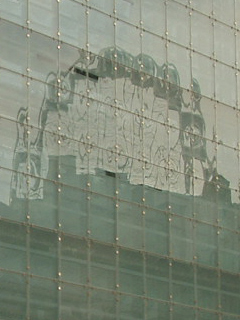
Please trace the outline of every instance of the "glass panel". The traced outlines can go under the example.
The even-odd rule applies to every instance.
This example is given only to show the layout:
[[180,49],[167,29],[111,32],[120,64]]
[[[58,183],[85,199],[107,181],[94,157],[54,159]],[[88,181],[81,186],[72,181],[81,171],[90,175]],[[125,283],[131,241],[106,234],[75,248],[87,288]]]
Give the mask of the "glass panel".
[[215,270],[205,269],[198,267],[197,272],[197,294],[198,300],[197,302],[200,307],[211,309],[217,309],[218,303],[218,293],[217,289],[218,285],[218,275],[216,271]]
[[121,249],[119,253],[119,282],[120,290],[124,292],[129,293],[141,295],[143,294],[144,287],[143,268],[143,257],[141,253],[136,252],[124,249]]
[[59,5],[59,23],[60,39],[65,42],[71,44],[80,48],[84,48],[86,44],[86,37],[87,33],[86,26],[87,26],[86,21],[86,8],[80,4],[75,2],[69,1],[62,1]]
[[91,7],[96,8],[96,9],[106,13],[107,14],[112,15],[114,11],[114,1],[110,0],[104,0],[100,1],[96,0],[89,0],[89,4]]
[[[84,83],[86,81],[87,75],[79,73],[84,70],[85,70],[86,66],[90,61],[86,61],[88,52],[83,49],[76,48],[64,42],[63,42],[59,51],[59,66],[61,74],[61,81],[66,80],[58,86],[64,89],[62,92],[68,91],[80,93],[80,89],[82,91],[86,90]],[[84,37],[81,34],[80,38]],[[82,48],[85,46],[79,46]],[[95,58],[94,54],[93,56],[94,60]],[[58,84],[56,78],[56,84]],[[59,2],[62,3],[64,2]]]
[[239,277],[237,277],[233,275],[225,273],[221,273],[221,303],[223,311],[226,312],[233,314],[238,315],[240,314],[240,307],[239,303],[240,293],[240,286]]
[[[118,20],[115,31],[115,35],[116,39],[115,38],[116,45],[132,55],[137,55],[141,52],[140,39],[140,30],[135,27],[124,22]],[[127,0],[121,0],[121,2],[130,2]],[[126,12],[125,10],[121,12]],[[119,3],[120,1],[116,2]],[[131,40],[134,39],[134,41]]]
[[[173,192],[170,192],[169,195],[169,199],[170,209],[169,211],[173,212],[175,214],[182,216],[189,217],[191,218],[193,213],[193,205],[194,199],[193,197],[189,195],[187,196],[183,196],[178,194],[174,194],[174,189],[172,188],[169,189]],[[180,191],[181,193],[185,191],[184,190],[183,187]]]
[[145,249],[149,252],[160,253],[158,254],[166,255],[168,254],[169,246],[169,241],[168,239],[169,235],[169,231],[168,216],[164,212],[153,210],[147,209],[145,215]]
[[156,1],[158,0],[151,1],[145,0],[141,2],[141,10],[142,18],[144,29],[154,33],[158,35],[163,36],[165,32],[165,5],[163,1]]
[[162,319],[169,319],[169,305],[154,301],[149,299],[147,302],[146,311],[147,315],[147,319],[151,320],[158,319],[162,317],[164,318]]
[[91,9],[93,10],[89,10],[88,21],[88,32],[89,50],[97,54],[101,49],[113,46],[114,44],[114,22],[113,18],[103,14],[98,11]]
[[59,197],[58,211],[59,215],[59,221],[61,225],[61,229],[65,232],[77,235],[85,236],[87,231],[87,226],[88,220],[87,222],[88,212],[88,204],[89,200],[86,198],[90,195],[86,192],[66,185],[62,185]]
[[195,310],[193,309],[188,308],[181,306],[177,306],[176,304],[173,309],[173,320],[190,320],[195,319]]
[[194,161],[193,165],[194,171],[194,195],[196,196],[200,196],[202,195],[205,181],[204,182],[205,175],[204,170],[202,166],[202,164],[197,161]]
[[30,265],[31,273],[34,274],[46,277],[50,277],[55,278],[57,274],[57,242],[58,238],[56,233],[43,230],[39,229],[31,228],[30,233],[30,251],[31,249],[30,258]]
[[221,205],[219,202],[218,207],[219,224],[222,228],[223,227],[237,231],[240,227],[239,223],[240,223],[240,214],[237,208],[237,205],[231,208],[227,205]]
[[218,209],[216,201],[216,195],[214,191],[214,186],[215,186],[213,182],[206,182],[206,184],[204,187],[203,193],[203,197],[201,198],[194,198],[194,214],[199,221],[209,222],[212,224],[216,224],[216,222],[218,218]]
[[[1,182],[0,187],[0,202],[1,210],[0,208],[1,217],[5,217],[9,219],[13,219],[17,221],[21,221],[25,220],[25,214],[27,211],[27,203],[26,199],[23,199],[21,203],[19,203],[19,208],[18,206],[13,204],[12,201],[16,197],[15,193],[15,189],[12,189],[14,183],[13,180],[12,172],[11,171],[0,168],[0,172],[2,184]],[[11,208],[8,207],[10,206]]]
[[174,216],[172,219],[170,226],[171,238],[171,249],[172,255],[176,258],[182,259],[185,260],[192,261],[194,255],[193,252],[193,226],[192,221],[180,217]]
[[93,106],[98,108],[97,116],[100,118],[98,119],[106,121],[108,115],[106,111],[109,110],[110,113],[109,116],[113,116],[113,109],[115,112],[113,105],[114,105],[115,91],[115,82],[113,78],[115,77],[115,72],[113,60],[114,50],[116,50],[112,48],[108,49],[108,48],[101,51],[98,58],[97,73],[99,77],[97,85],[97,89],[99,90],[98,97],[92,97],[101,101],[103,103],[96,103],[96,107],[94,104]]
[[[15,173],[11,178],[10,201],[10,215],[9,217],[9,213],[7,218],[16,219],[16,221],[25,221],[27,217],[29,210],[29,203],[27,197],[26,190],[27,192],[26,185],[26,175],[22,173]],[[6,216],[6,212],[3,211],[2,216]],[[18,181],[18,184],[15,183],[15,176],[16,178],[17,176],[16,181]],[[9,208],[7,212],[8,214],[9,212]]]
[[26,84],[27,79],[17,74],[10,72],[6,70],[0,70],[0,95],[1,111],[1,115],[7,118],[13,119],[17,119],[21,108],[27,108],[27,98],[28,88]]
[[212,12],[213,8],[213,0],[204,0],[200,1],[196,0],[193,0],[191,4],[193,8],[197,9],[196,10],[201,12],[204,13],[209,16]]
[[213,4],[214,16],[216,19],[228,24],[231,26],[233,26],[235,20],[234,19],[235,9],[234,11],[235,5],[235,1],[233,0],[228,1],[228,3],[227,3],[224,1],[213,0]]
[[220,265],[222,269],[237,273],[240,271],[240,255],[239,250],[240,242],[240,238],[239,234],[224,229],[220,231],[219,240],[219,255]]
[[123,178],[118,180],[118,191],[119,199],[123,199],[125,200],[132,201],[132,195],[133,189],[136,187],[130,185],[127,177],[125,176],[123,176]]
[[[119,157],[119,161],[120,161],[119,165],[123,172],[126,173],[126,176],[129,176],[131,168],[132,163],[132,159],[133,136],[132,125],[133,115],[125,111],[122,111],[117,118],[117,130],[116,134],[117,144],[119,147],[119,151],[123,154],[127,156],[123,156]],[[129,104],[128,106],[125,107],[129,107]]]
[[[233,69],[229,67],[219,63],[217,63],[216,66],[216,71],[215,76],[218,81],[216,81],[216,99],[217,99],[221,102],[227,104],[231,106],[236,106],[236,74],[235,76],[236,71]],[[225,79],[229,79],[226,83]],[[224,77],[221,76],[224,75]]]
[[101,195],[93,194],[90,200],[90,214],[89,221],[91,236],[92,238],[108,242],[113,242],[115,238],[115,212],[116,208],[113,200],[102,196]]
[[[26,137],[27,130],[26,121],[17,123],[12,121],[1,118],[0,134],[1,148],[1,160],[0,158],[1,167],[6,168],[11,170],[13,169],[19,171],[17,172],[22,172],[26,173],[27,171],[26,165],[27,149],[26,150],[27,144],[27,137],[26,139],[24,147],[23,146],[20,155],[20,146],[16,145],[17,131],[19,136],[22,132]],[[18,143],[24,143],[22,141]],[[23,119],[21,117],[20,121]]]
[[30,75],[34,78],[44,81],[48,81],[49,79],[50,73],[56,74],[57,70],[58,52],[57,45],[57,41],[52,40],[52,39],[37,33],[33,32],[30,37],[30,52],[29,57],[30,61],[29,63],[30,71]]
[[[219,174],[215,176],[215,189],[217,189],[219,203],[223,203],[228,204],[231,202],[231,199],[235,202],[237,201],[237,194],[231,192],[230,188],[234,189],[238,189],[238,181],[239,177],[238,172],[233,169],[238,167],[238,153],[234,149],[224,146],[220,144],[217,150],[217,170]],[[231,163],[231,167],[225,164],[227,163]],[[231,196],[234,196],[233,200]]]
[[1,246],[0,244],[1,267],[8,270],[19,271],[25,272],[27,265],[26,241],[26,227],[21,226],[14,223],[10,223],[2,221],[0,225],[1,230],[0,235],[0,240]]
[[129,203],[120,202],[118,209],[118,231],[119,243],[124,246],[139,249],[143,248],[143,230],[142,221],[143,217],[142,212],[139,207]]
[[80,286],[72,285],[65,283],[62,287],[61,298],[60,311],[61,315],[61,319],[65,320],[68,319],[73,319],[75,318],[80,319],[82,318],[86,319],[88,316],[88,300],[87,296],[88,292],[87,289]]
[[[213,152],[212,148],[213,140],[217,138],[213,135],[216,134],[216,117],[218,110],[218,105],[214,102],[207,98],[203,97],[201,97],[200,105],[201,107],[201,111],[205,125],[205,136],[208,140],[207,139],[206,144],[207,154],[210,161],[212,160]],[[200,86],[202,87],[202,85],[200,82]]]
[[232,137],[237,137],[238,135],[238,121],[237,110],[233,108],[226,106],[227,105],[218,104],[217,107],[216,112],[217,128],[216,132],[218,141],[222,144],[229,146],[233,148],[237,146],[237,142],[234,138],[233,140]]
[[196,256],[199,263],[205,264],[211,266],[216,266],[217,264],[217,228],[213,226],[205,224],[199,223],[197,223],[196,228]]
[[25,0],[21,1],[17,0],[3,0],[1,3],[1,17],[3,18],[19,24],[22,25],[26,25],[27,15],[27,1]]
[[[228,27],[223,24],[218,23],[216,22],[214,26],[214,49],[216,54],[216,58],[219,60],[224,62],[229,65],[234,66],[235,62],[235,38],[234,31]],[[233,8],[234,6],[229,5],[229,8]],[[233,21],[232,19],[232,23],[233,25]],[[228,13],[229,15],[229,10]]]
[[[212,56],[213,50],[213,28],[211,19],[207,16],[198,13],[198,12],[194,11],[192,12],[191,25],[191,37],[192,45],[193,49],[208,56]],[[194,2],[193,0],[193,4],[194,6]],[[206,34],[208,35],[206,38]],[[201,41],[198,40],[201,39]]]
[[[87,281],[88,272],[87,267],[87,245],[85,241],[72,237],[65,235],[62,240],[61,247],[61,263],[60,261],[61,269],[61,275],[63,280],[66,281],[71,282],[76,284],[79,283],[85,284]],[[80,287],[79,290],[80,292]]]
[[21,320],[27,317],[26,313],[27,309],[26,284],[26,279],[21,275],[10,273],[2,272],[1,270],[0,275],[1,283],[0,300],[1,306],[0,311],[0,315],[1,319],[7,320],[11,320],[15,319],[17,320]]
[[157,299],[168,300],[169,298],[169,263],[168,261],[158,257],[147,255],[146,258],[146,285],[147,295],[152,298]]
[[31,223],[40,226],[49,228],[56,228],[57,224],[58,201],[58,191],[59,187],[57,186],[55,182],[44,180],[46,181],[39,180],[39,184],[44,190],[42,197],[29,202],[29,215]]
[[114,108],[108,105],[101,104],[98,109],[97,116],[97,128],[98,132],[97,143],[97,147],[99,148],[98,152],[97,163],[95,166],[108,172],[116,172],[116,158],[115,154],[117,149],[116,146],[116,134],[115,130],[116,124],[116,118],[114,114],[115,112]]
[[116,270],[115,272],[116,264],[116,251],[114,248],[99,244],[93,243],[91,247],[90,254],[91,263],[90,272],[90,280],[92,285],[98,287],[106,288],[111,289],[115,289],[116,285]]
[[119,306],[119,319],[122,320],[126,319],[133,320],[141,320],[145,319],[144,316],[144,299],[138,298],[140,297],[128,296],[122,295],[120,299]]
[[[219,319],[219,315],[214,313],[204,311],[200,310],[198,313],[197,319],[200,320],[209,320],[209,319],[213,320],[217,320]],[[225,320],[226,320],[224,316],[223,315],[224,319]]]
[[[148,32],[143,32],[142,41],[142,52],[146,55],[150,56],[159,66],[166,62],[166,54],[165,41],[167,41],[159,37]],[[148,95],[152,94],[151,90],[146,90],[148,94]]]
[[27,64],[27,34],[26,30],[6,21],[1,20],[0,24],[1,30],[0,38],[1,54],[1,66],[8,69],[22,74],[26,74]]
[[[146,206],[150,206],[152,208],[160,210],[165,211],[169,209],[169,196],[168,192],[165,191],[152,188],[145,187],[144,191],[145,195],[145,204]],[[160,170],[160,168],[157,169]]]
[[[167,56],[167,61],[175,66],[178,71],[180,77],[180,81],[181,87],[185,88],[189,88],[190,86],[191,81],[190,66],[190,57],[189,52],[187,49],[173,43],[169,43],[168,49],[169,48]],[[184,61],[184,64],[181,62]]]
[[49,158],[49,163],[48,178],[52,179],[57,180],[57,174],[59,171],[59,161],[60,145],[62,141],[58,134],[57,129],[57,113],[55,110],[51,113],[50,113],[46,123],[44,135],[44,141],[46,149],[46,152]]
[[172,2],[169,2],[167,6],[167,27],[168,35],[169,39],[185,46],[189,46],[190,36],[190,23],[188,10],[186,10],[186,7],[177,4]]
[[193,53],[192,60],[192,69],[193,77],[196,78],[201,85],[201,89],[202,95],[212,98],[214,95],[214,69],[213,64],[210,58],[204,56],[196,53]]
[[134,25],[138,26],[140,21],[140,11],[141,9],[139,0],[134,1],[130,0],[118,0],[120,1],[116,1],[115,5],[116,11],[116,16],[121,20],[127,21],[128,22]]
[[188,266],[188,265],[175,262],[174,261],[172,268],[172,289],[173,301],[185,304],[192,305],[194,304],[194,271],[192,266]]
[[95,320],[99,320],[99,319],[103,320],[107,319],[112,320],[116,319],[116,299],[115,295],[111,292],[107,292],[96,290],[92,292],[90,298],[90,309],[91,319]]
[[[52,86],[45,85],[41,82],[33,80],[31,80],[29,85],[28,88],[28,109],[26,109],[25,113],[25,117],[29,116],[28,121],[29,125],[30,123],[33,127],[31,131],[32,135],[34,132],[34,136],[32,138],[32,142],[35,140],[38,134],[37,130],[35,128],[45,127],[47,118],[46,120],[45,116],[49,117],[48,116],[48,112],[47,108],[46,99],[45,101],[46,96],[45,92],[51,91],[52,87]],[[26,105],[25,109],[27,107],[27,103]]]
[[100,171],[99,169],[98,173],[99,172],[98,176],[96,176],[92,177],[91,181],[91,189],[92,191],[97,193],[106,195],[111,196],[113,197],[115,194],[116,183],[116,179],[117,175],[108,171]]
[[81,142],[77,144],[76,168],[76,173],[79,177],[78,181],[79,185],[79,187],[85,188],[89,180],[87,173],[95,173],[96,161],[96,156],[98,153],[98,148],[96,147],[92,147],[92,145],[88,142],[81,141]]
[[58,317],[57,296],[58,291],[57,290],[57,284],[52,281],[40,278],[32,278],[30,284],[30,317],[36,319],[40,318],[49,319],[53,319]]
[[40,2],[36,0],[29,0],[29,16],[31,24],[31,28],[34,30],[50,36],[55,37],[57,36],[58,26],[57,28],[58,20],[58,15],[57,17],[58,9],[57,2],[53,0],[51,0],[47,2]]
[[[60,168],[59,167],[60,178],[59,178],[61,182],[67,184],[68,186],[72,186],[79,187],[80,183],[79,182],[79,176],[76,175],[76,157],[72,155],[63,155],[65,156],[61,156],[59,160],[59,164]],[[83,186],[86,187],[86,186],[87,185]]]
[[143,185],[144,181],[144,168],[145,162],[139,158],[136,159],[135,157],[141,153],[143,153],[139,150],[142,148],[138,145],[140,145],[140,141],[138,136],[135,142],[133,148],[133,150],[137,153],[134,158],[131,165],[130,174],[130,183],[134,185]]

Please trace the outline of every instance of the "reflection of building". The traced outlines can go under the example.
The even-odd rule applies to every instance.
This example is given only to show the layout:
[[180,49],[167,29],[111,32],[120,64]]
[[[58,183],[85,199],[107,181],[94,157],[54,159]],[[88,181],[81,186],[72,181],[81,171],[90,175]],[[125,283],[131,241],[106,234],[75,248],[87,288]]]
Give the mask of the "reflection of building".
[[[2,50],[0,86],[1,120],[1,162],[0,229],[1,248],[0,283],[2,287],[0,298],[0,319],[7,319],[184,319],[219,319],[240,320],[240,260],[239,249],[240,221],[238,197],[238,124],[236,107],[229,94],[222,95],[222,80],[217,75],[221,68],[225,70],[227,82],[237,86],[239,80],[231,77],[232,70],[237,73],[236,64],[221,51],[219,41],[229,41],[233,29],[237,36],[239,31],[230,16],[230,10],[221,11],[218,7],[219,0],[212,0],[205,3],[182,1],[81,0],[77,2],[70,0],[38,2],[3,1],[0,26]],[[202,38],[202,27],[209,37]],[[189,38],[180,30],[189,30]],[[209,46],[214,46],[214,50],[208,51]]]

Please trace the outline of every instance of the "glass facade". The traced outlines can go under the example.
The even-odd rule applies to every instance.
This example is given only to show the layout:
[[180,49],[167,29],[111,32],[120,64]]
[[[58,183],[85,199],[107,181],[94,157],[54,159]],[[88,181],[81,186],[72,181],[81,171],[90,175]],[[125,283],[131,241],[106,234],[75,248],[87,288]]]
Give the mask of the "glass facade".
[[240,320],[240,315],[240,119],[239,95],[240,31],[240,2],[235,0],[57,0],[1,0],[0,7],[0,192],[0,320],[90,319],[147,320]]

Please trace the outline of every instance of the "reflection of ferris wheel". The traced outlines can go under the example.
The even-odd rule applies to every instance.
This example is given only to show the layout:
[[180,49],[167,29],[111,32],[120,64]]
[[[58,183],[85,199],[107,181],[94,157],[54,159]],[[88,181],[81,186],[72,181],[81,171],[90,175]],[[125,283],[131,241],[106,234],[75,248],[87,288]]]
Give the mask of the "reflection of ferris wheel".
[[[33,178],[30,188],[34,194],[40,187],[39,178],[42,174],[43,160],[42,152],[44,148],[44,130],[54,117],[54,112],[58,112],[58,116],[64,114],[62,127],[69,125],[68,132],[76,127],[70,127],[67,117],[76,120],[74,125],[89,121],[90,117],[83,105],[90,99],[94,100],[98,106],[91,109],[97,111],[93,115],[96,119],[97,127],[92,129],[95,135],[92,145],[85,137],[86,126],[80,128],[81,132],[79,143],[79,159],[86,163],[87,151],[98,145],[98,137],[105,139],[102,143],[102,149],[106,150],[107,164],[113,163],[116,152],[113,146],[110,132],[112,129],[111,122],[107,128],[106,105],[117,108],[114,93],[110,97],[107,85],[117,86],[115,79],[122,79],[118,83],[122,88],[122,104],[125,108],[122,118],[118,117],[119,123],[119,146],[118,155],[119,161],[118,170],[129,170],[134,142],[136,142],[136,153],[143,147],[150,153],[147,163],[147,171],[151,173],[151,167],[154,163],[165,169],[162,179],[168,178],[171,183],[176,183],[179,173],[179,160],[174,153],[177,148],[181,147],[181,152],[178,150],[178,154],[185,164],[186,172],[191,172],[193,159],[208,163],[205,138],[205,123],[200,109],[201,91],[197,81],[193,79],[192,105],[190,111],[190,102],[187,106],[183,100],[182,90],[180,86],[180,78],[176,67],[170,63],[164,63],[161,67],[149,56],[142,53],[134,57],[118,47],[111,47],[101,50],[97,59],[88,52],[82,50],[79,57],[67,70],[59,73],[50,72],[47,77],[44,98],[39,114],[38,124],[40,129],[38,137],[33,141],[29,143],[30,147],[28,156],[29,172]],[[161,134],[166,135],[165,131],[172,132],[172,139],[168,137],[170,142],[168,151],[164,156],[154,160],[154,154],[158,147],[162,145]],[[16,151],[16,158],[13,163],[18,172],[18,161],[20,164],[20,148],[24,149],[27,155],[27,143],[26,132],[22,132],[20,127]],[[92,92],[85,92],[86,79],[94,81]],[[91,96],[98,93],[99,87],[104,93],[104,102],[100,101],[99,97]],[[21,113],[18,120],[20,125],[24,127],[25,115]],[[141,103],[148,112],[144,119],[141,109]],[[150,91],[152,96],[145,101],[142,97],[147,96]],[[177,125],[170,123],[172,114]],[[89,67],[96,62],[94,69]],[[107,84],[104,92],[103,83]],[[74,110],[76,99],[78,104]],[[75,92],[79,99],[74,98]],[[142,138],[148,137],[142,142]],[[101,129],[103,134],[99,135]],[[53,116],[49,117],[50,112]]]

